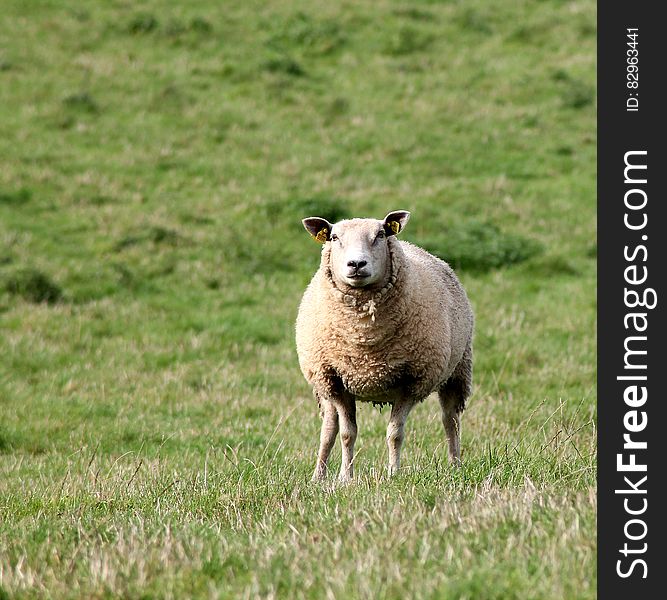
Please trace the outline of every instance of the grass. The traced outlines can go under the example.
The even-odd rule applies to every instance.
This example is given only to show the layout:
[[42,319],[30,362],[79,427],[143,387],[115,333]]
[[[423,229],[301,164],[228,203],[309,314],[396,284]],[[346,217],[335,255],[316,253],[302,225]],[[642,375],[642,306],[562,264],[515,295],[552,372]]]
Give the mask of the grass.
[[[24,2],[3,2],[0,48],[0,593],[1,597],[423,598],[536,599],[595,597],[595,419],[595,4],[591,2],[354,2],[140,2]],[[386,412],[361,406],[356,479],[351,486],[311,485],[319,427],[316,406],[297,366],[292,327],[301,295],[320,258],[301,225],[302,217],[377,216],[401,207],[413,212],[404,238],[427,247],[454,263],[476,309],[475,391],[464,417],[462,470],[448,469],[436,401],[429,399],[411,414],[400,476],[384,477]]]

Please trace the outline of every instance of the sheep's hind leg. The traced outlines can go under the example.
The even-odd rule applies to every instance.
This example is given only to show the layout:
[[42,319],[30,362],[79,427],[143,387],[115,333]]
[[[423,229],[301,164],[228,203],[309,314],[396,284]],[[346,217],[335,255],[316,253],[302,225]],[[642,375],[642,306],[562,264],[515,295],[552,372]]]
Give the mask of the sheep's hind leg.
[[458,466],[461,464],[460,445],[460,419],[459,396],[452,388],[445,386],[439,390],[439,398],[442,411],[442,420],[448,444],[448,453],[450,465]]
[[352,480],[353,474],[354,447],[357,435],[356,412],[356,405],[354,397],[346,393],[343,397],[336,401],[336,407],[339,421],[342,450],[342,455],[341,468],[339,478],[341,482],[348,482]]
[[460,416],[465,408],[465,404],[472,391],[472,347],[469,343],[463,356],[450,379],[438,391],[442,414],[442,419],[448,444],[449,463],[458,467],[461,463],[460,440],[461,423]]
[[442,412],[442,420],[448,444],[448,455],[450,464],[458,467],[461,463],[460,440],[461,423],[460,416],[465,407],[465,402],[466,398],[469,394],[469,389],[464,380],[453,378],[440,388],[438,394]]
[[338,413],[335,406],[329,401],[325,400],[320,400],[320,404],[322,417],[322,424],[320,438],[320,443],[315,471],[312,478],[313,481],[321,481],[326,477],[327,467],[327,463],[337,435],[339,430],[339,422]]
[[404,438],[404,427],[408,416],[415,403],[410,400],[400,400],[393,403],[390,419],[388,424],[386,437],[389,456],[388,474],[391,476],[397,473],[400,466],[400,457],[401,449]]

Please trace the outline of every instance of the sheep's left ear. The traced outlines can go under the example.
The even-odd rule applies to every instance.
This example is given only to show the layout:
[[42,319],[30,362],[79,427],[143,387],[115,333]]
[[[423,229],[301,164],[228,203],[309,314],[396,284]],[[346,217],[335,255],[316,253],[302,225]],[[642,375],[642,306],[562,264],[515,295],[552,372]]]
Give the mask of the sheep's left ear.
[[387,236],[395,235],[404,229],[410,217],[410,212],[402,210],[390,212],[384,219],[384,228]]

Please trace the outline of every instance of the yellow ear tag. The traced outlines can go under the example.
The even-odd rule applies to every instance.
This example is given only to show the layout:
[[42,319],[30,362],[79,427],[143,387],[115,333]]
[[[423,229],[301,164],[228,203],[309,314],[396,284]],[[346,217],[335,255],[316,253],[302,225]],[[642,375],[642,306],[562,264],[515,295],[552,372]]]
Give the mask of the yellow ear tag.
[[395,221],[392,221],[388,223],[391,230],[392,230],[394,234],[398,234],[398,233],[400,230],[400,225],[399,223]]
[[320,243],[324,243],[327,241],[328,229],[326,228],[322,228],[317,234],[316,236],[313,236],[316,241]]

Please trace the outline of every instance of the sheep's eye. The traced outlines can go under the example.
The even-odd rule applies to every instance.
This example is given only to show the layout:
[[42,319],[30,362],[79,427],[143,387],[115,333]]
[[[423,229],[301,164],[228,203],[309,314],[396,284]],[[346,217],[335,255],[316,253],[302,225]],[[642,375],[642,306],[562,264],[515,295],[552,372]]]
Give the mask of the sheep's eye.
[[383,230],[380,230],[377,235],[374,241],[375,242],[376,242],[381,239],[385,238],[385,234]]
[[339,238],[338,237],[336,234],[332,234],[330,239],[332,240],[330,241],[338,241]]

